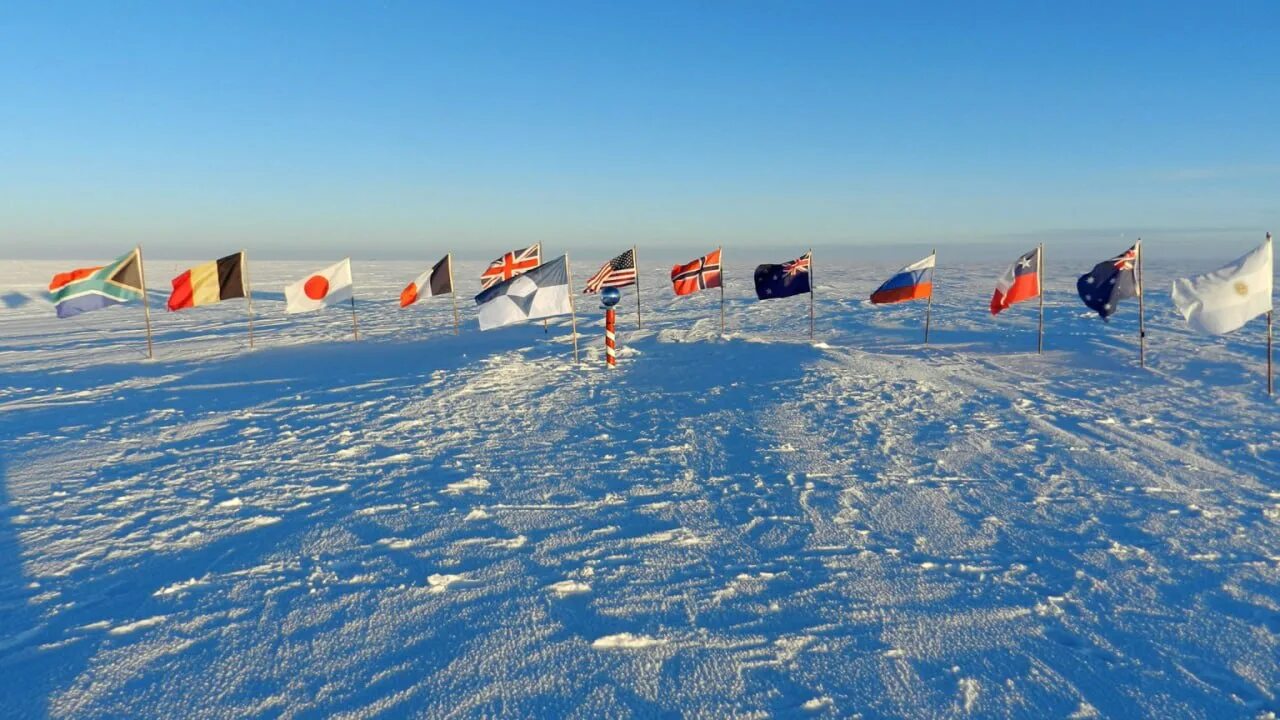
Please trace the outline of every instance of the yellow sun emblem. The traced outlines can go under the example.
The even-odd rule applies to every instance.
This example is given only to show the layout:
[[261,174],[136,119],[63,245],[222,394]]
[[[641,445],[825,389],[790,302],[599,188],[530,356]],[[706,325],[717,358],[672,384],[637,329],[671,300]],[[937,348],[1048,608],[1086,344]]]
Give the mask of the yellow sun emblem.
[[1234,289],[1237,294],[1241,296],[1247,296],[1249,293],[1249,287],[1247,283],[1243,281],[1237,281],[1234,285]]

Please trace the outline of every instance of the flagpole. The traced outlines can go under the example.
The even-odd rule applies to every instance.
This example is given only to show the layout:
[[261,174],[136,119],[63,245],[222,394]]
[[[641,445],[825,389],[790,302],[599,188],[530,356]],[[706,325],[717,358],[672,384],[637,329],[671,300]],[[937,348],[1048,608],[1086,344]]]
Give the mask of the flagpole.
[[144,305],[144,314],[146,331],[147,347],[147,353],[148,359],[154,359],[151,322],[148,296],[145,279],[145,265],[143,261],[142,253],[140,244],[135,246],[138,254],[139,271],[139,275],[142,292],[142,297]]
[[1139,312],[1140,363],[1140,367],[1145,368],[1145,287],[1143,279],[1143,251],[1141,238],[1138,238],[1137,247],[1137,269]]
[[353,334],[354,340],[359,341],[358,326],[354,296],[354,281],[352,281],[351,290],[350,302],[353,325]]
[[[566,251],[565,256],[565,263],[571,308],[571,325],[573,338],[574,358],[575,365],[579,363],[579,358],[578,339],[576,329],[576,311],[574,301],[574,295],[571,268],[568,254]],[[544,327],[546,322],[544,319]]]
[[246,294],[247,303],[249,348],[254,349],[254,334],[252,297],[251,284],[248,270],[247,251],[242,248],[241,253],[242,284]]
[[924,344],[928,345],[931,322],[931,309],[934,281],[934,275],[936,271],[936,248],[931,253],[934,259],[933,265],[930,269],[930,294],[927,299],[926,310],[926,320],[924,336]]
[[811,344],[815,339],[814,325],[815,321],[814,278],[814,270],[813,272],[814,263],[812,255],[812,247],[808,251],[810,262],[809,274],[810,294],[810,334]]
[[[1274,309],[1267,312],[1267,377],[1268,395],[1273,397],[1274,393],[1273,354],[1273,321]],[[1266,237],[1269,252],[1273,253],[1272,240],[1271,232],[1267,232]]]
[[1039,295],[1039,315],[1038,354],[1043,354],[1044,322],[1044,289],[1043,285],[1044,253],[1044,244],[1040,243],[1037,255],[1038,261],[1037,276],[1037,280]]
[[724,266],[723,249],[721,245],[718,249],[720,257],[720,274],[721,272],[720,285],[721,294],[720,303],[721,335],[725,335],[725,293],[724,286],[725,282],[724,271]]
[[641,316],[640,271],[638,257],[638,248],[633,244],[633,262],[635,266],[636,288],[636,298],[637,330],[642,328]]
[[460,335],[460,325],[459,312],[458,308],[452,263],[452,255],[450,251],[447,255],[449,267],[449,274],[451,290],[453,309],[455,321],[455,335]]

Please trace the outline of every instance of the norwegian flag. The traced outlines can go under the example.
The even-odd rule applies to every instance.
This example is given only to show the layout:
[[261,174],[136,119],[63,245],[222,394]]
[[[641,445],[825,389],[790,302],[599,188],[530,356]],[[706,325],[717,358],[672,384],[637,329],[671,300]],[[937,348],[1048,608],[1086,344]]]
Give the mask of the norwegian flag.
[[721,263],[721,248],[710,253],[687,264],[674,266],[671,273],[674,291],[676,295],[687,295],[704,289],[720,287],[722,282]]
[[481,275],[482,290],[522,274],[540,265],[541,247],[539,243],[522,250],[512,251],[493,261],[490,265]]
[[601,289],[607,287],[623,287],[635,284],[636,280],[636,274],[635,249],[633,248],[617,256],[601,267],[599,271],[589,279],[583,291],[585,293],[597,293]]

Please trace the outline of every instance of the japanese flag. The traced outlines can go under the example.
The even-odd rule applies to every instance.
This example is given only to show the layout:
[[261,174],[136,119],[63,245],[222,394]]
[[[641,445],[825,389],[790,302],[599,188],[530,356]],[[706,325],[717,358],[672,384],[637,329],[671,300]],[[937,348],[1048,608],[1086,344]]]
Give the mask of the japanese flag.
[[350,299],[352,295],[352,277],[350,259],[346,259],[318,271],[286,287],[284,291],[288,313],[297,313],[317,310],[329,305]]

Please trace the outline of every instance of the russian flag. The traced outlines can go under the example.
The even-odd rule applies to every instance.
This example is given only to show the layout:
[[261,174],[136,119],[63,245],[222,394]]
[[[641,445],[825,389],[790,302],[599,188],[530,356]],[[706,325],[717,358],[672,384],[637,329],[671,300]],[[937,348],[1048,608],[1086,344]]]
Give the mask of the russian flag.
[[935,266],[936,253],[903,268],[884,283],[870,297],[872,304],[887,304],[931,297],[932,291],[933,270]]

